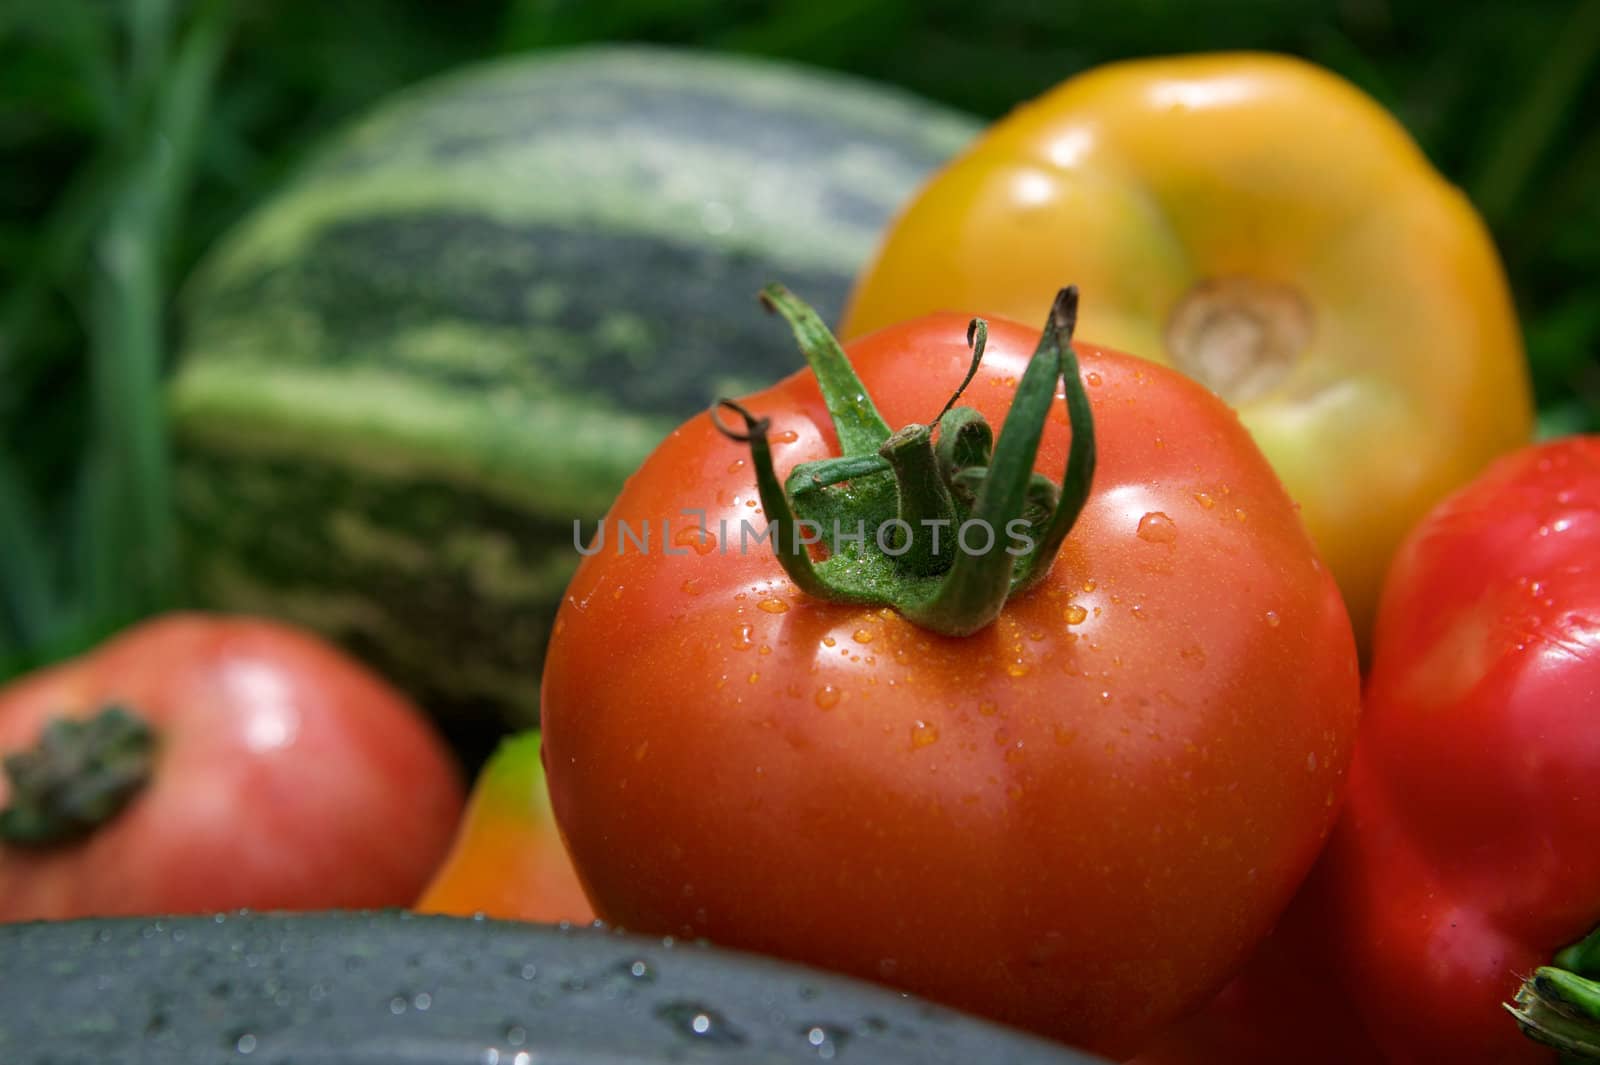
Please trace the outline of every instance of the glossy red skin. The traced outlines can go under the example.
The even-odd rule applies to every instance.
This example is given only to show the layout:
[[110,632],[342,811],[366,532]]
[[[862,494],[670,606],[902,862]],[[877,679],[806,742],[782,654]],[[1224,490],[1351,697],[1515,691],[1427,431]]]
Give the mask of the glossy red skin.
[[[240,908],[292,910],[410,905],[449,845],[463,802],[462,784],[452,758],[412,704],[378,677],[319,640],[286,626],[244,618],[174,615],[142,624],[80,658],[23,678],[0,693],[0,753],[32,746],[48,717],[92,715],[112,700],[139,712],[158,733],[159,752],[152,780],[118,815],[85,840],[41,851],[0,844],[0,920],[192,913]],[[0,806],[7,800],[7,781],[0,775]]]
[[1383,1057],[1368,1032],[1342,980],[1330,962],[1325,900],[1315,870],[1274,930],[1257,949],[1240,975],[1200,1011],[1172,1026],[1130,1065],[1383,1065]]
[[[1340,795],[1358,712],[1358,674],[1349,620],[1282,489],[1235,416],[1200,386],[1149,363],[1079,345],[1101,453],[1094,493],[1044,585],[1010,603],[997,623],[966,639],[932,637],[892,612],[804,600],[766,547],[615,551],[615,523],[679,518],[680,508],[705,507],[709,525],[759,514],[747,453],[698,416],[673,433],[630,481],[613,508],[605,550],[583,560],[557,618],[542,687],[546,762],[557,820],[599,915],[628,929],[695,936],[849,972],[1077,1043],[1130,1051],[1146,1033],[1213,994],[1275,920],[1322,845]],[[965,318],[945,313],[879,332],[847,349],[891,427],[935,416],[969,363]],[[839,453],[814,380],[804,371],[745,401],[771,424],[779,476],[796,463]],[[999,427],[1038,331],[994,320],[984,365],[963,399]],[[1059,479],[1069,438],[1063,406],[1052,411],[1036,466]],[[1143,515],[1163,511],[1177,534],[1170,543],[1137,534]]]
[[1594,800],[1600,756],[1600,436],[1550,442],[1506,457],[1437,508],[1411,533],[1394,561],[1381,601],[1375,650],[1348,804],[1319,872],[1332,896],[1329,918],[1348,985],[1391,1062],[1468,1065],[1554,1061],[1554,1054],[1523,1038],[1502,1008],[1527,974],[1600,924],[1600,807]]

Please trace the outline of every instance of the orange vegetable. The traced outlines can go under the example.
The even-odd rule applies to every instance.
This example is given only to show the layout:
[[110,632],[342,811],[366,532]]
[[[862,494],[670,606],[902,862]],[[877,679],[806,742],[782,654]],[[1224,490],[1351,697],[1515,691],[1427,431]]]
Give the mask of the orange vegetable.
[[421,912],[467,916],[480,912],[490,917],[549,922],[565,920],[584,924],[595,917],[561,842],[551,812],[541,759],[539,732],[529,731],[505,740],[481,772],[451,851],[415,909]]

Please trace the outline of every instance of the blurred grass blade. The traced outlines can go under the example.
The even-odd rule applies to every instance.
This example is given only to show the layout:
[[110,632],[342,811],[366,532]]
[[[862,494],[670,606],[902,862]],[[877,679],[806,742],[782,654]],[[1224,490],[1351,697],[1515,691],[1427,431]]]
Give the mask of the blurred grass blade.
[[24,371],[25,360],[47,361],[61,352],[38,353],[30,349],[31,332],[53,289],[67,284],[74,272],[80,270],[84,253],[106,215],[117,190],[119,160],[116,147],[108,147],[77,170],[41,225],[35,244],[38,250],[29,265],[29,272],[0,299],[0,380],[13,381]]
[[127,0],[125,11],[127,17],[129,38],[128,97],[131,101],[148,101],[156,98],[167,61],[170,40],[173,35],[174,15],[171,0]]
[[231,9],[225,2],[201,6],[159,85],[132,164],[93,251],[90,325],[91,441],[83,474],[86,486],[82,560],[85,598],[91,615],[125,621],[172,603],[176,552],[171,524],[169,470],[161,387],[165,359],[164,316],[168,286],[164,275],[190,177],[198,135],[227,40]]
[[1553,28],[1550,53],[1533,79],[1524,101],[1510,113],[1495,141],[1479,157],[1484,161],[1471,185],[1472,198],[1493,225],[1499,225],[1518,202],[1532,172],[1550,146],[1568,112],[1576,106],[1587,79],[1600,55],[1600,0],[1587,0],[1573,7],[1571,17],[1561,26]]
[[117,77],[112,14],[98,5],[71,0],[65,3],[28,2],[11,11],[17,29],[67,59],[82,97],[89,103],[97,141],[91,160],[77,166],[65,188],[53,201],[47,219],[37,227],[27,268],[0,300],[0,380],[15,381],[25,357],[41,363],[63,354],[44,345],[42,352],[32,344],[32,330],[52,290],[80,271],[85,247],[106,215],[129,118]]
[[[0,633],[11,638],[0,642],[25,646],[35,645],[43,639],[56,614],[49,557],[45,552],[38,522],[24,484],[14,468],[9,455],[0,450]],[[6,648],[0,645],[0,658],[6,657]]]

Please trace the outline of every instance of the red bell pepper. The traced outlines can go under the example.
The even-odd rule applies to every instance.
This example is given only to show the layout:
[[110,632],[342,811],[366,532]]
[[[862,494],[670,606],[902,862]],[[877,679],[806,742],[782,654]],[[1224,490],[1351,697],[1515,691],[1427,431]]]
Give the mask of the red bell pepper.
[[[1326,927],[1344,985],[1391,1065],[1446,1062],[1464,1065],[1554,1061],[1554,1052],[1520,1035],[1517,1021],[1548,1042],[1566,1038],[1565,1049],[1600,1047],[1600,988],[1581,978],[1600,975],[1600,942],[1565,951],[1600,925],[1600,606],[1600,437],[1580,437],[1539,445],[1505,458],[1436,509],[1412,532],[1395,558],[1383,593],[1362,723],[1344,812],[1309,888],[1324,899]],[[1519,998],[1516,1020],[1504,1007]]]

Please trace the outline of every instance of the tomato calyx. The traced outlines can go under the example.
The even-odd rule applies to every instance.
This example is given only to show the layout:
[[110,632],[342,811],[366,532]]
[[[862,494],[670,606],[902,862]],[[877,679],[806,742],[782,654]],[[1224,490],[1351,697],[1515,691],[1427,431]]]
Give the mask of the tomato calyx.
[[1581,941],[1559,952],[1550,966],[1542,966],[1526,979],[1512,1002],[1505,1005],[1525,1035],[1560,1051],[1562,1062],[1600,1062],[1600,928]]
[[[787,319],[817,380],[844,453],[838,457],[799,464],[780,485],[768,440],[769,423],[732,400],[720,400],[712,411],[713,423],[729,438],[749,445],[774,552],[788,575],[803,592],[826,601],[891,607],[916,624],[946,636],[967,636],[994,622],[1009,599],[1043,579],[1088,497],[1096,458],[1092,416],[1071,341],[1077,314],[1077,289],[1069,286],[1058,294],[997,440],[979,411],[955,405],[981,363],[988,327],[980,318],[970,322],[967,339],[974,356],[966,377],[936,418],[891,432],[837,341],[811,309],[778,284],[762,293],[764,304]],[[1072,436],[1061,485],[1032,471],[1058,380],[1063,382]],[[716,418],[720,408],[740,415],[745,431],[732,430]],[[813,561],[811,544],[823,544],[827,557]]]
[[10,802],[0,813],[0,842],[24,846],[47,846],[78,840],[115,816],[150,780],[157,737],[143,718],[123,706],[111,705],[89,719],[58,717],[48,722],[34,748],[5,756],[3,767],[10,781]]

